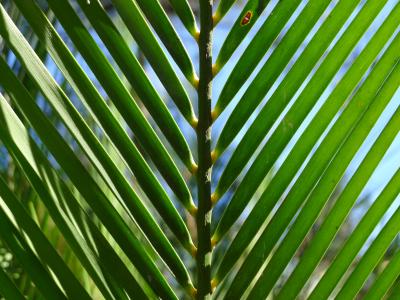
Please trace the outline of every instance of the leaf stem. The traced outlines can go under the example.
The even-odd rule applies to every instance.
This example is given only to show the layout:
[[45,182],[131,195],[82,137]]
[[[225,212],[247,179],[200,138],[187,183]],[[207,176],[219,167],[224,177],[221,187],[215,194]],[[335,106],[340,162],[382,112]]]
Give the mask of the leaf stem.
[[198,190],[198,210],[196,218],[197,224],[198,248],[196,259],[197,265],[197,294],[196,299],[209,299],[212,293],[211,278],[211,259],[212,255],[211,234],[211,216],[212,212],[211,189],[211,172],[212,168],[211,147],[211,127],[212,123],[211,108],[211,99],[213,72],[212,67],[212,32],[213,28],[212,9],[213,0],[200,0],[200,21],[199,52],[200,57],[199,61],[200,67],[200,74],[198,92],[198,98],[199,120],[197,130],[198,153],[199,159],[197,176]]

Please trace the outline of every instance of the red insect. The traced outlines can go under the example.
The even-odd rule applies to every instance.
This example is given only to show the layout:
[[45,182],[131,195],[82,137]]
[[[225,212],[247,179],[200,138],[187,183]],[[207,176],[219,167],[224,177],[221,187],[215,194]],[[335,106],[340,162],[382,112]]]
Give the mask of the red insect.
[[249,24],[253,15],[254,14],[250,11],[248,11],[244,16],[242,19],[240,24],[241,26],[245,26]]

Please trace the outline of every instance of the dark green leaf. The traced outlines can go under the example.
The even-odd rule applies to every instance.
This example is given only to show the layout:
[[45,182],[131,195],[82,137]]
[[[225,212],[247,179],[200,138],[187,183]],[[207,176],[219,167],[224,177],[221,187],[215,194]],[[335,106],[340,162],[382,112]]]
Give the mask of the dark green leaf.
[[[197,124],[197,119],[195,115],[189,98],[181,83],[180,82],[150,29],[145,20],[136,3],[130,0],[113,0],[115,7],[134,38],[143,51],[156,72],[163,82],[172,99],[188,122],[193,126]],[[50,0],[50,2],[54,1],[54,4],[57,5],[54,0]],[[192,82],[197,81],[193,77]]]
[[194,210],[194,205],[189,191],[179,171],[164,147],[147,121],[126,88],[121,81],[104,55],[95,43],[70,5],[67,1],[57,1],[49,0],[50,6],[81,53],[92,68],[102,85],[121,114],[134,133],[139,137],[141,143],[149,154],[161,173],[177,196],[180,201],[190,210]]
[[[137,0],[138,4],[163,43],[188,80],[196,87],[198,83],[198,78],[190,58],[182,42],[163,9],[158,0]],[[160,68],[158,64],[156,68]]]
[[[49,24],[33,2],[17,0],[15,1],[40,37],[44,39],[48,34],[53,38],[46,43],[49,52],[76,90],[84,96],[81,97],[96,115],[99,120],[114,143],[120,151],[142,187],[150,199],[182,244],[188,249],[192,249],[193,247],[190,236],[186,227],[164,190],[143,158],[136,147],[122,127],[114,117],[108,107],[62,41],[53,27]],[[125,202],[132,214],[141,225],[143,221],[147,223],[143,218],[147,219],[151,218],[146,210],[132,189],[123,177],[118,171],[108,171],[109,174],[115,174],[111,178],[116,186],[120,186],[119,191],[123,195],[123,199],[132,199]]]
[[21,293],[15,285],[2,268],[0,268],[0,292],[5,298],[9,299],[22,300],[26,299]]

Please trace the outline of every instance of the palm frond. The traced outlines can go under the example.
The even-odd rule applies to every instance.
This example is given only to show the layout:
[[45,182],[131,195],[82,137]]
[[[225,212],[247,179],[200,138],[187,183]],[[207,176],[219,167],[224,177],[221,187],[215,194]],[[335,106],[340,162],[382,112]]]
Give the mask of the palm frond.
[[[386,180],[366,198],[365,194],[390,154],[398,158],[396,147],[400,130],[400,109],[397,102],[400,83],[400,2],[396,0],[381,1],[365,0],[251,0],[244,2],[229,0],[211,1],[159,0],[56,0],[5,0],[0,5],[0,239],[19,269],[16,278],[0,263],[0,297],[20,299],[327,299],[332,297],[340,299],[397,299],[399,290],[400,254],[396,240],[399,230],[400,165],[390,164],[395,173],[385,172]],[[222,37],[221,47],[213,58],[213,42]],[[218,94],[213,94],[213,85],[217,85]]]

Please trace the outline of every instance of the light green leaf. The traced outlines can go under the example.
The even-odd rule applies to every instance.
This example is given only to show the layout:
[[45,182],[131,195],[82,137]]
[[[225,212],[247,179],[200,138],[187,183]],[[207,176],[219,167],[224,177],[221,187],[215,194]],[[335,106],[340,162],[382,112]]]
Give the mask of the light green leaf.
[[398,208],[379,234],[368,248],[368,249],[349,276],[344,285],[336,296],[339,299],[354,299],[370,274],[383,256],[393,240],[398,234],[400,230],[400,208]]
[[[93,279],[106,299],[114,299],[108,289],[94,255],[88,248],[85,241],[71,222],[65,213],[56,198],[51,194],[52,186],[46,186],[46,166],[43,166],[42,162],[48,162],[38,148],[32,141],[20,121],[11,122],[17,119],[14,113],[7,103],[3,96],[0,95],[1,112],[0,119],[0,134],[1,140],[7,148],[10,153],[18,163],[33,187],[38,194],[48,210],[54,221],[73,250]],[[11,121],[4,118],[11,117]],[[37,162],[38,157],[42,159]]]
[[[296,151],[292,151],[285,162],[278,171],[250,214],[243,224],[227,252],[223,260],[230,261],[242,253],[267,217],[278,199],[283,192],[311,149],[350,94],[380,51],[381,49],[391,36],[397,25],[397,16],[394,11],[391,16],[374,36],[371,41],[359,56],[348,71],[337,85],[323,105],[305,133],[303,133],[295,146]],[[337,69],[328,72],[321,66],[302,94],[290,110],[286,118],[293,121],[297,120],[296,116],[300,115],[300,119],[304,116],[301,108],[310,109],[322,92]],[[282,122],[270,140],[271,145],[279,145],[280,137],[288,132],[293,134],[286,125]],[[327,57],[327,61],[334,60],[339,57],[335,55]],[[271,150],[270,153],[280,153]],[[313,93],[314,89],[318,92]]]
[[238,0],[220,0],[219,3],[215,13],[213,17],[214,21],[214,25],[215,27],[218,23],[226,14],[235,3]]
[[365,300],[376,300],[383,299],[385,295],[390,289],[390,288],[396,280],[400,274],[400,251],[397,251],[394,255],[390,260],[382,273],[377,277],[365,296]]
[[[322,73],[325,78],[324,83],[327,85],[337,70],[356,44],[358,40],[375,16],[379,13],[379,9],[383,4],[376,6],[377,2],[371,1],[359,15],[347,32],[338,43],[313,77],[305,90],[297,100],[298,104],[294,106],[281,122],[278,128],[252,164],[243,181],[235,193],[226,211],[227,217],[223,216],[218,227],[224,228],[219,232],[223,233],[231,226],[250,199],[261,182],[297,129],[301,124],[315,102],[323,91],[324,87],[320,82]],[[293,84],[289,82],[280,86],[274,96],[278,95],[270,100],[260,113],[230,160],[222,175],[215,192],[218,197],[226,191],[238,175],[241,170],[244,166],[243,162],[249,159],[256,148],[261,142],[268,130],[284,107],[281,106],[282,96],[285,100],[286,86]],[[300,59],[293,70],[297,70],[301,74],[303,67]],[[308,105],[303,104],[304,99],[308,99],[312,98]],[[311,92],[308,88],[317,90],[315,94],[311,94]],[[301,109],[297,107],[303,107],[302,114],[297,114]],[[229,210],[236,212],[233,218]],[[223,219],[231,219],[229,223]],[[307,74],[303,74],[303,81]],[[292,74],[297,75],[289,72],[288,77]],[[295,85],[299,86],[301,81]],[[292,167],[293,171],[297,169]]]
[[336,284],[344,274],[370,234],[381,219],[390,206],[400,193],[400,171],[399,169],[380,195],[374,202],[370,209],[366,213],[340,251],[335,258],[314,289],[309,298],[314,300],[328,297],[336,286]]
[[[400,131],[400,112],[398,109],[390,122],[378,138],[343,191],[326,217],[321,226],[309,246],[304,252],[300,261],[285,284],[277,297],[280,299],[287,299],[287,297],[291,297],[300,291],[319,262],[337,233],[340,227],[371,176],[399,131]],[[307,211],[303,209],[304,214]]]
[[[327,169],[319,180],[318,184],[309,196],[301,211],[287,233],[284,239],[273,254],[271,263],[267,265],[253,291],[260,290],[264,294],[269,293],[271,288],[283,271],[289,261],[300,246],[309,230],[313,225],[326,204],[343,175],[347,167],[373,126],[374,119],[363,119],[359,122],[363,125],[357,127],[351,134],[348,139],[340,149]],[[382,143],[382,138],[375,143],[374,148],[370,150],[369,154],[374,155],[373,151],[379,151],[381,152],[375,162],[376,167],[390,145],[390,143],[396,136],[400,129],[400,109],[396,113],[395,120],[386,127],[381,135],[389,135],[390,142]],[[376,109],[382,114],[382,110],[377,109],[375,104],[378,99],[371,105],[371,109]],[[368,155],[367,163],[372,163],[373,159]],[[394,95],[384,95],[390,99]],[[371,176],[373,170],[367,175]],[[288,299],[283,296],[281,299]],[[368,181],[364,179],[364,184]],[[386,145],[385,149],[382,145]]]
[[[244,264],[235,279],[235,284],[240,279],[240,284],[231,285],[231,292],[237,292],[244,288],[247,282],[244,278],[250,279],[254,274],[255,269],[260,264],[259,260],[263,261],[272,248],[279,237],[277,232],[281,232],[283,227],[287,226],[304,199],[313,187],[330,162],[329,158],[334,156],[336,152],[340,148],[350,132],[357,124],[361,124],[361,119],[367,120],[379,117],[378,111],[383,109],[397,88],[390,85],[389,81],[386,85],[389,89],[388,94],[383,94],[381,101],[374,101],[375,95],[385,81],[387,75],[391,74],[393,66],[397,66],[398,61],[395,52],[399,40],[392,45],[382,58],[364,83],[362,87],[357,93],[336,122],[297,180],[286,197],[284,202],[266,228],[251,252],[252,261],[246,260],[248,264]],[[271,185],[269,195],[270,199],[278,199],[281,194],[282,189],[275,195],[278,185]],[[398,79],[395,75],[391,76],[392,83],[396,83]],[[376,106],[376,110],[368,109],[371,103]],[[290,151],[294,154],[297,150],[296,146]],[[290,154],[286,161],[291,162]],[[288,175],[281,172],[282,176]],[[390,88],[394,89],[392,94]],[[301,142],[298,147],[302,147]],[[236,291],[232,288],[235,287]]]
[[[337,4],[312,39],[307,45],[302,53],[261,111],[243,139],[249,136],[253,137],[245,149],[234,151],[241,154],[243,158],[236,160],[245,164],[268,131],[305,80],[329,46],[357,5],[357,0],[350,1],[342,1]],[[252,97],[253,92],[249,89],[239,101],[226,123],[218,140],[215,150],[216,153],[222,153],[229,145],[254,111],[264,97]],[[362,15],[360,15],[330,53],[319,70],[328,65],[338,65],[349,53],[366,29],[379,10],[373,8],[370,10],[364,10]],[[268,63],[272,71],[274,62],[281,59],[282,51],[285,51],[285,42],[290,41],[291,36],[289,31],[288,34],[271,56]],[[268,75],[265,79],[265,88],[270,87],[277,76]],[[331,62],[333,56],[337,57],[336,64]],[[262,91],[259,87],[256,91]],[[268,112],[268,118],[264,117]],[[231,173],[227,169],[226,173]],[[234,176],[237,172],[232,172]],[[236,161],[233,157],[232,161]]]
[[[261,101],[273,83],[278,77],[289,62],[291,58],[315,24],[321,16],[328,5],[330,1],[321,1],[315,0],[309,2],[297,18],[275,50],[273,54],[263,66],[251,84],[244,93],[246,102]],[[244,71],[244,69],[234,70],[228,79],[220,95],[214,111],[218,115],[224,110],[233,99],[247,78],[244,74],[250,75],[256,64],[251,68],[246,68],[246,73],[240,73],[240,80],[237,71]],[[267,49],[263,50],[265,54]],[[246,52],[243,55],[245,58]]]

